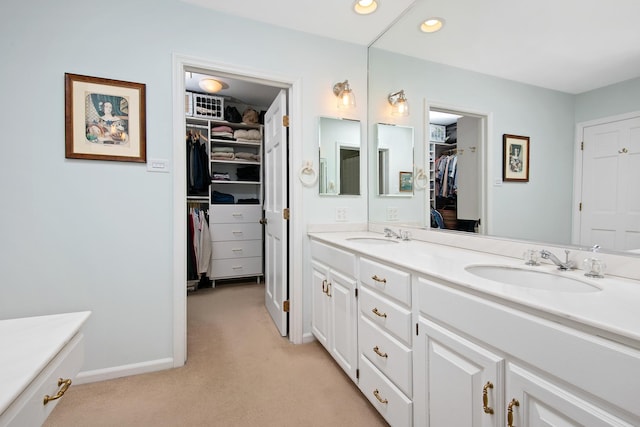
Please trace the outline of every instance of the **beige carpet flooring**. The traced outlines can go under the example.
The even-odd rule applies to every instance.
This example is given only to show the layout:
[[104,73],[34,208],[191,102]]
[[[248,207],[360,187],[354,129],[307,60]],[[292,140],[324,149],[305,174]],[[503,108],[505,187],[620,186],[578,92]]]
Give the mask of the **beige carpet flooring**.
[[279,335],[264,306],[264,286],[255,282],[246,284],[228,284],[191,293],[187,298],[188,326],[188,360],[184,367],[101,382],[72,386],[48,419],[45,426],[316,426],[386,426],[385,421],[318,342],[294,346]]

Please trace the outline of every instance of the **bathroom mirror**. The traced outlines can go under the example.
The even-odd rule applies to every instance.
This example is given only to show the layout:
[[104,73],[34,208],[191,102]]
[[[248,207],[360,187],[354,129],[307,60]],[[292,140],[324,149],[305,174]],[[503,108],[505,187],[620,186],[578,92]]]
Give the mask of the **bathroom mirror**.
[[360,170],[361,126],[359,121],[346,119],[323,117],[319,118],[319,165],[318,182],[320,195],[331,196],[360,195]]
[[411,197],[414,193],[414,159],[413,155],[414,143],[414,131],[412,127],[378,123],[376,127],[376,153],[377,165],[376,170],[378,195],[385,196],[398,196]]
[[[419,0],[369,47],[369,76],[368,111],[369,123],[387,122],[390,118],[386,101],[387,94],[401,87],[412,104],[411,115],[395,122],[415,128],[415,168],[429,171],[432,166],[430,157],[429,110],[434,109],[485,118],[481,131],[487,138],[476,151],[481,158],[475,179],[481,189],[484,206],[481,216],[481,230],[490,236],[567,246],[572,245],[577,226],[574,216],[579,209],[578,202],[591,196],[580,192],[582,183],[574,182],[574,167],[582,160],[579,148],[578,124],[640,111],[640,80],[637,69],[630,80],[584,93],[567,93],[517,82],[423,59],[408,54],[409,45],[393,42],[398,33],[415,28],[414,23],[424,18],[425,5],[434,8],[445,7],[438,1],[427,2]],[[376,181],[377,164],[370,160],[369,166],[369,221],[427,228],[431,223],[429,191],[416,191],[411,201],[381,197]],[[502,182],[503,134],[530,137],[529,182]],[[369,158],[377,158],[377,143],[374,123],[369,125]],[[562,69],[545,71],[561,73]],[[613,249],[602,244],[604,250]]]

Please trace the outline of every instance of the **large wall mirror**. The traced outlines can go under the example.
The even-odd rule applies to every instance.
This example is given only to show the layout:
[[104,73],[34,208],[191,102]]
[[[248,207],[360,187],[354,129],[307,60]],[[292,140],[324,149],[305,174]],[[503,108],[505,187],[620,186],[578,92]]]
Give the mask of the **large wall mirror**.
[[[387,122],[415,128],[415,170],[433,171],[434,148],[429,125],[435,123],[432,111],[448,111],[474,119],[474,134],[482,136],[465,154],[474,154],[473,168],[465,168],[467,181],[478,187],[467,187],[481,200],[473,205],[476,210],[467,220],[480,220],[480,227],[469,227],[469,231],[498,237],[547,243],[554,245],[588,247],[597,243],[605,250],[628,253],[640,247],[640,192],[623,182],[638,182],[631,170],[640,170],[640,118],[640,72],[637,68],[630,73],[631,78],[612,85],[583,92],[565,92],[472,71],[472,64],[451,66],[421,58],[411,53],[411,44],[404,38],[406,31],[414,31],[418,22],[425,17],[452,12],[453,4],[442,0],[417,0],[369,49],[369,171],[377,171],[377,147],[375,123]],[[428,191],[417,191],[412,199],[381,198],[374,173],[369,173],[369,220],[403,226],[430,227],[433,195]],[[529,137],[528,181],[503,181],[503,138],[505,134]],[[411,116],[393,119],[388,112],[387,95],[401,87],[411,103]],[[604,123],[612,117],[628,118],[630,125],[618,131],[615,141],[603,135],[612,135]],[[625,230],[611,230],[611,224],[620,223],[622,213],[628,226]],[[614,198],[605,186],[618,186],[622,197]],[[442,33],[431,36],[425,43],[438,44],[439,37],[446,37],[445,29]],[[597,210],[603,214],[585,216],[586,202],[591,211]],[[587,149],[580,151],[580,141],[590,140]],[[545,71],[562,74],[562,68]],[[525,66],[512,61],[512,67]]]
[[414,144],[414,132],[412,127],[384,124],[376,124],[376,135],[377,165],[376,170],[378,195],[385,196],[402,196],[409,197],[414,195],[414,158],[413,154]]
[[319,124],[319,172],[318,176],[319,194],[332,196],[349,195],[360,195],[360,170],[361,128],[360,121],[325,117],[320,117]]

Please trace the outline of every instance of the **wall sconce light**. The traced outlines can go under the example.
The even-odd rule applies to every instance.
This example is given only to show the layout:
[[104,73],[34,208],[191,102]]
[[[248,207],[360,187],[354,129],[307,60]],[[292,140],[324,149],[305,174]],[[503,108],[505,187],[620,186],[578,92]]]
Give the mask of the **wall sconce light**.
[[338,97],[338,108],[351,108],[355,107],[355,96],[349,85],[348,80],[344,80],[346,81],[337,83],[333,87],[333,92],[336,97]]
[[400,91],[392,93],[388,95],[388,102],[392,106],[391,115],[409,116],[409,107],[407,99],[405,95],[404,90],[400,90]]
[[215,93],[221,90],[223,86],[222,83],[217,80],[210,78],[206,78],[199,81],[199,87],[206,92],[211,93]]

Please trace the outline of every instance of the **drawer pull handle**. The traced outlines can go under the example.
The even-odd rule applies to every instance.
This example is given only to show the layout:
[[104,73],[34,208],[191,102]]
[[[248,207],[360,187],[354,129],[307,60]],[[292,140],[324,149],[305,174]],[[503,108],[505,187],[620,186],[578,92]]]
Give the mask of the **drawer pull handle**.
[[232,248],[232,252],[241,252],[244,250],[241,248]]
[[241,270],[244,268],[241,266],[233,266],[232,269],[235,270]]
[[508,405],[508,412],[507,416],[508,422],[508,427],[513,427],[513,406],[519,406],[519,401],[514,398],[513,398],[509,404]]
[[326,293],[328,297],[332,297],[331,290],[332,283],[331,282],[327,282],[327,291]]
[[375,281],[381,283],[386,284],[386,278],[381,278],[376,275],[373,275],[371,278]]
[[386,318],[387,318],[387,314],[386,313],[382,313],[376,308],[373,309],[372,312],[379,317]]
[[45,406],[48,402],[59,399],[63,396],[70,386],[72,382],[71,379],[66,379],[59,378],[58,381],[58,387],[61,387],[57,393],[57,394],[53,396],[45,395],[44,398],[43,403]]
[[382,353],[377,345],[373,349],[374,352],[379,356],[383,358],[388,358],[388,354],[386,353]]
[[239,235],[243,234],[243,231],[232,231],[232,234],[239,234]]
[[326,279],[325,278],[322,282],[322,289],[323,293],[327,294],[327,288],[328,290],[327,283],[328,283]]
[[241,213],[233,213],[232,216],[235,217],[241,217],[244,215]]
[[483,389],[483,393],[482,397],[483,401],[483,409],[486,414],[493,414],[494,412],[493,408],[489,407],[488,404],[488,389],[493,389],[493,384],[489,381],[484,385]]
[[379,402],[383,404],[387,404],[388,402],[388,400],[387,399],[383,399],[380,395],[380,393],[376,388],[373,392],[373,394]]

